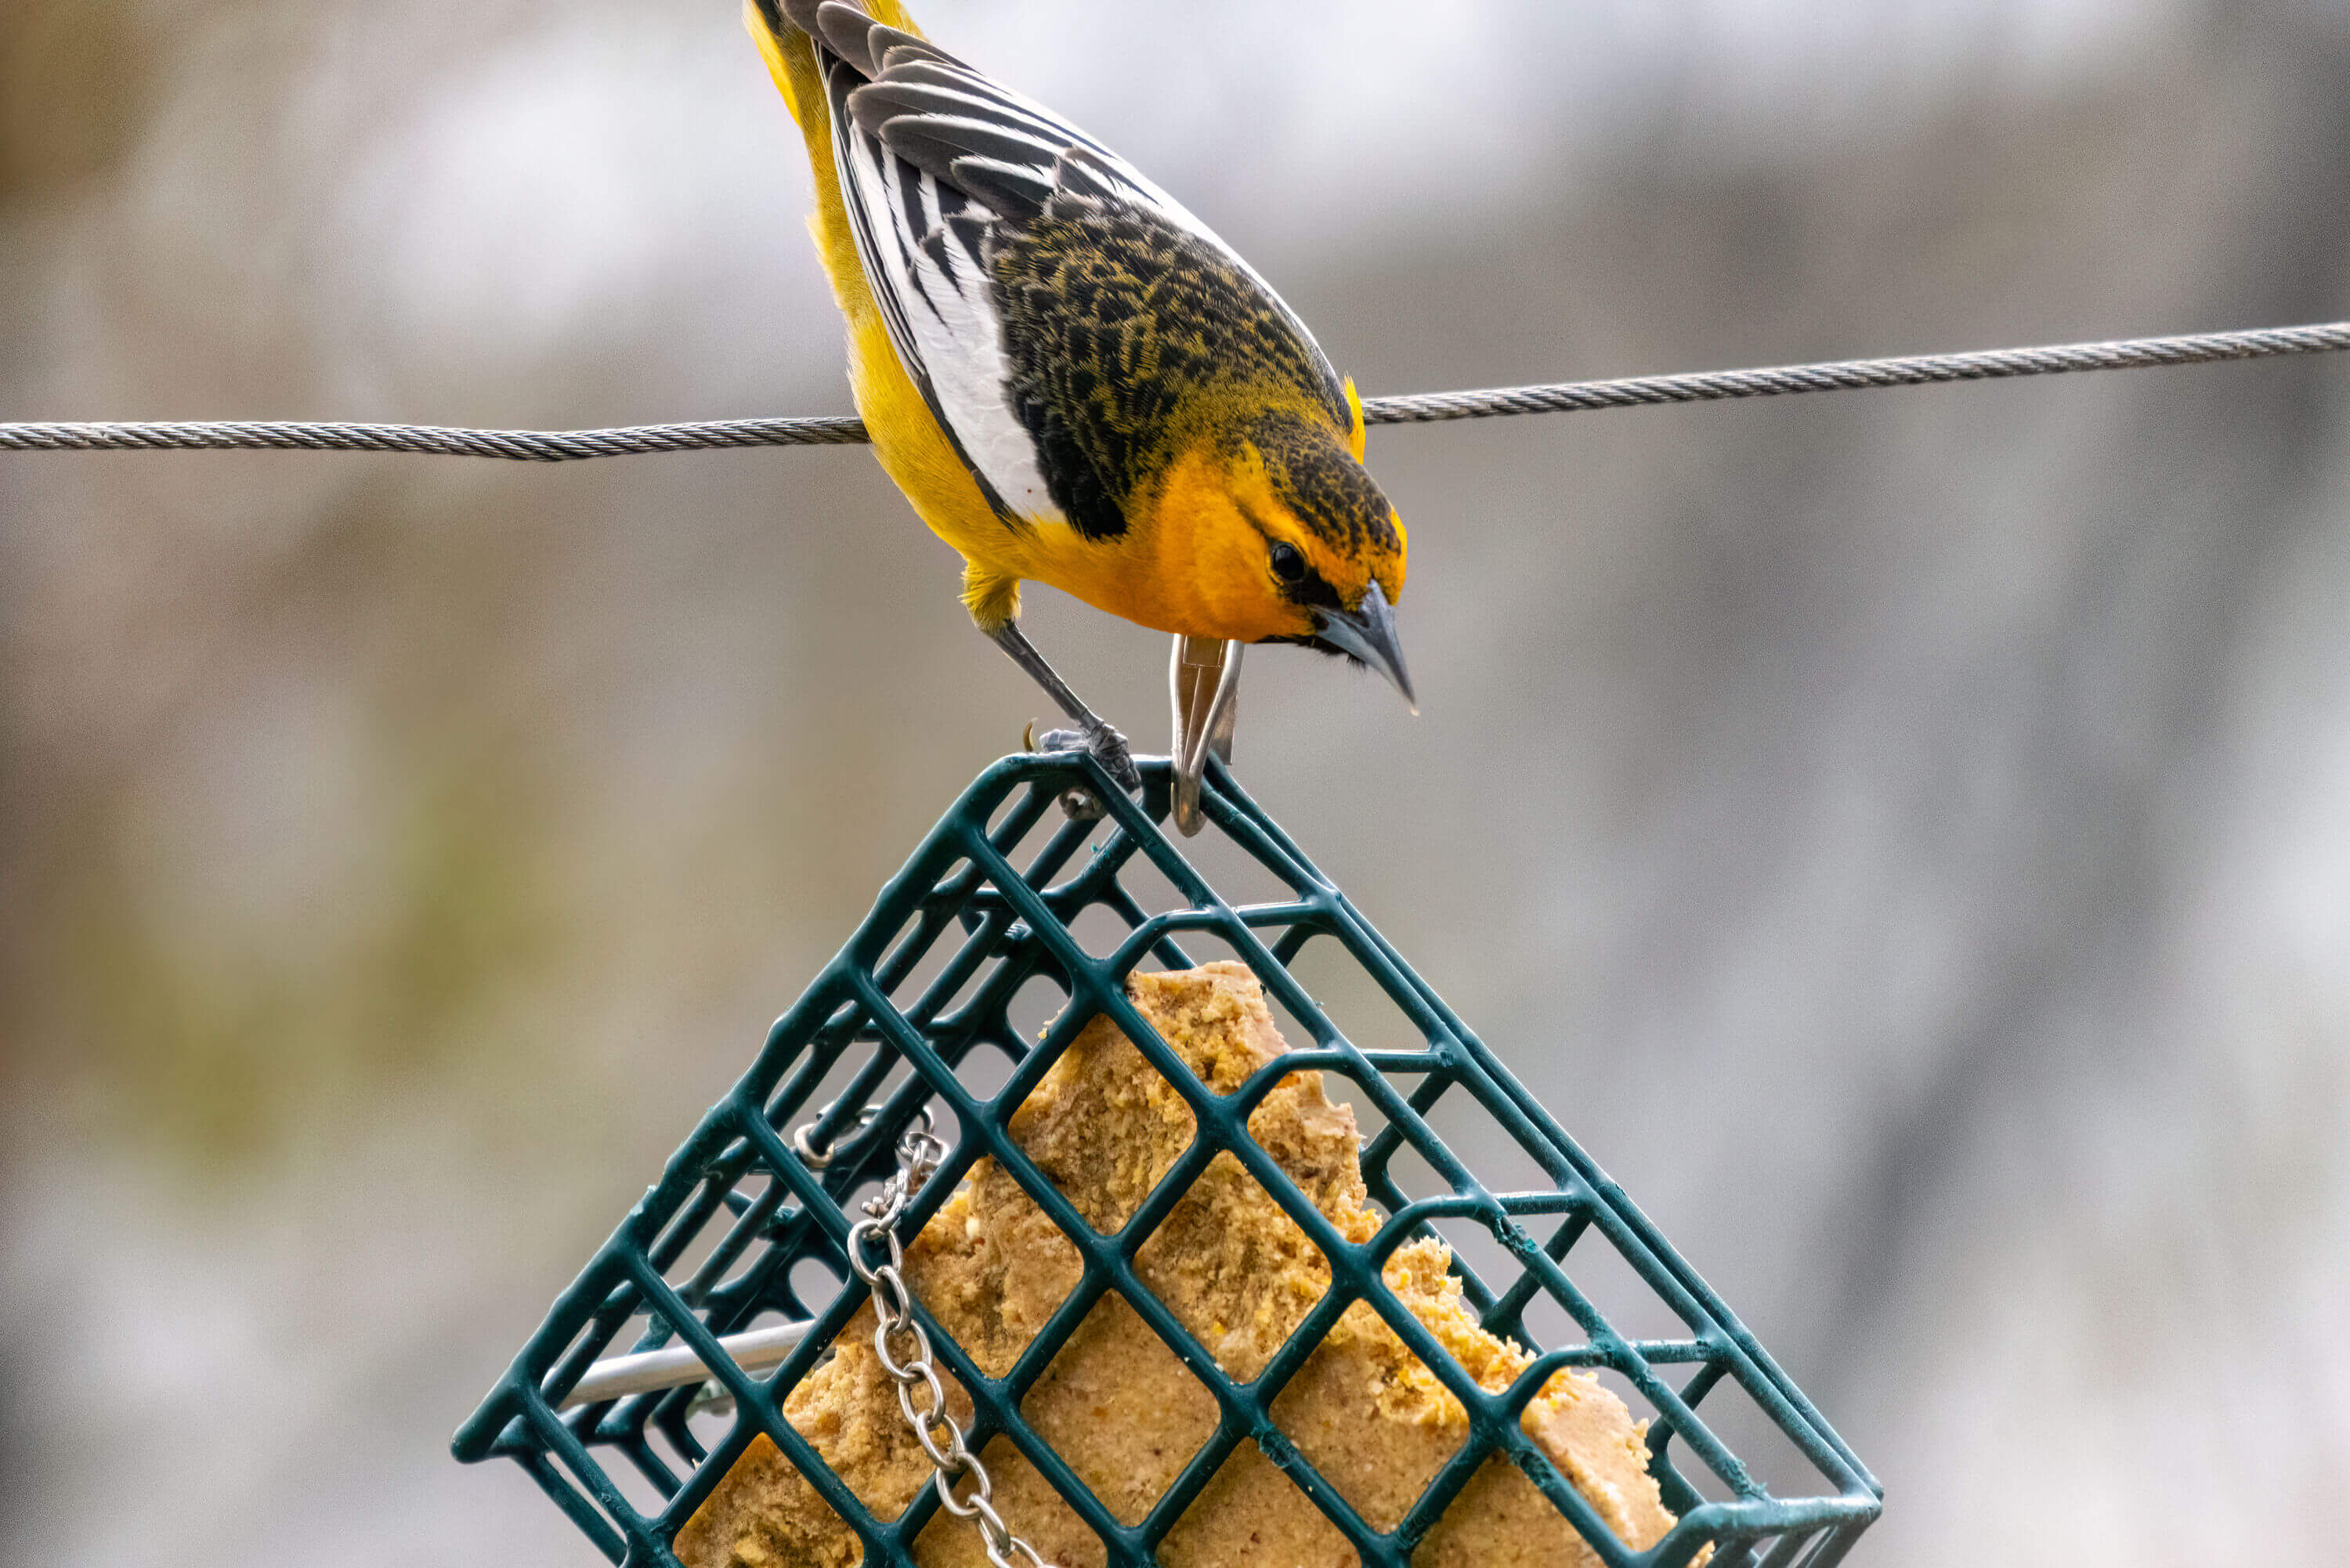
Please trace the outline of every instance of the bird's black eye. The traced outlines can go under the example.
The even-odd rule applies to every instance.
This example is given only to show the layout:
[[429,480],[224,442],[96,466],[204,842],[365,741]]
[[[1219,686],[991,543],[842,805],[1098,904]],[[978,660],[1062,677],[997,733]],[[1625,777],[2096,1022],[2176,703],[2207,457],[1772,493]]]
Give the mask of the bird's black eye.
[[1270,561],[1274,573],[1284,583],[1294,585],[1303,581],[1306,574],[1306,563],[1301,552],[1294,545],[1286,542],[1275,542],[1271,545]]

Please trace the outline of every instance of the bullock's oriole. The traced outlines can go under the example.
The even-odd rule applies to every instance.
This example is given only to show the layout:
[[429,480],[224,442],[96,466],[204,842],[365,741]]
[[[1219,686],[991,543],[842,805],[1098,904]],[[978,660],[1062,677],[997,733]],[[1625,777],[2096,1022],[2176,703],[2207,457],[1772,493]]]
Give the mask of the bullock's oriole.
[[851,384],[880,462],[928,525],[964,557],[963,599],[974,621],[1038,681],[1079,727],[1059,743],[1087,746],[1129,788],[1138,777],[1121,737],[1083,705],[1018,629],[1020,583],[1035,579],[1143,626],[1193,638],[1302,643],[1367,663],[1411,696],[1390,609],[1405,585],[1406,534],[1365,468],[1362,406],[1295,316],[1246,263],[1185,208],[1091,137],[923,40],[898,0],[746,0],[746,21],[804,136],[815,178],[814,234],[847,325]]

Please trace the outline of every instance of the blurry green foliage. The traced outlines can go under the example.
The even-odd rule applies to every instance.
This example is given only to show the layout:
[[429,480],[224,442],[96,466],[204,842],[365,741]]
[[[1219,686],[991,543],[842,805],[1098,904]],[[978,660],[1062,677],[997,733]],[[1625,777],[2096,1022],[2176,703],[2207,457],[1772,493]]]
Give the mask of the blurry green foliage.
[[438,1069],[475,1042],[469,1025],[505,986],[525,983],[553,949],[557,913],[533,852],[542,801],[515,768],[471,769],[452,757],[411,758],[388,791],[398,803],[380,851],[390,879],[361,919],[334,911],[357,935],[289,961],[253,928],[198,929],[143,908],[133,810],[119,802],[87,822],[78,871],[62,880],[46,1005],[100,1059],[80,1063],[107,1085],[106,1131],[129,1131],[155,1153],[186,1158],[198,1168],[228,1171],[276,1154],[322,1103],[348,1102],[393,1082]]

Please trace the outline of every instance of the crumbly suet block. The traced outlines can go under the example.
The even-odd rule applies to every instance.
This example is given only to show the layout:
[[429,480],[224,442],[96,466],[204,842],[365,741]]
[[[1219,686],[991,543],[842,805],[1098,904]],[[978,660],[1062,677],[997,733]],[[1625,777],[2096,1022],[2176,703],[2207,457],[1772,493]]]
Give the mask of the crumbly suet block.
[[[1122,1522],[1141,1520],[1216,1428],[1215,1401],[1128,1303],[1112,1294],[1097,1303],[1024,1401],[1024,1415]],[[1328,1288],[1327,1261],[1236,1158],[1221,1153],[1138,1254],[1138,1276],[1233,1377],[1254,1378]],[[1462,1407],[1365,1303],[1350,1307],[1274,1407],[1276,1425],[1375,1528],[1391,1528],[1467,1435]],[[1110,1233],[1122,1227],[1190,1146],[1196,1126],[1189,1106],[1122,1033],[1103,1018],[1090,1023],[1010,1120],[1012,1136],[1091,1226]],[[986,1158],[906,1251],[908,1281],[939,1322],[992,1377],[1006,1373],[1082,1277],[1076,1250],[994,1161]],[[896,1518],[931,1476],[873,1353],[869,1303],[785,1402],[785,1415],[878,1518]],[[678,1536],[687,1568],[853,1568],[862,1555],[853,1534],[764,1437],[757,1438]],[[1250,1442],[1229,1458],[1159,1550],[1165,1568],[1351,1568],[1358,1560],[1341,1532]],[[1627,1545],[1645,1550],[1675,1523],[1646,1468],[1645,1428],[1592,1375],[1559,1372],[1529,1405],[1523,1427]],[[1128,989],[1137,1007],[1207,1087],[1227,1095],[1285,1049],[1253,973],[1223,961],[1185,972],[1134,975]],[[1488,1460],[1415,1554],[1416,1568],[1575,1568],[1598,1560],[1523,1476],[1501,1459]],[[1379,1220],[1367,1203],[1352,1109],[1326,1098],[1319,1072],[1287,1076],[1250,1117],[1250,1133],[1348,1241],[1368,1240]],[[1388,1287],[1482,1388],[1500,1391],[1532,1362],[1529,1351],[1485,1332],[1467,1307],[1442,1244],[1425,1240],[1400,1247],[1384,1272]],[[1105,1568],[1104,1546],[1007,1440],[997,1437],[985,1450],[1000,1513],[1058,1568]],[[915,1544],[921,1568],[985,1568],[976,1527],[940,1512]],[[967,1422],[970,1400],[949,1377],[950,1406]]]

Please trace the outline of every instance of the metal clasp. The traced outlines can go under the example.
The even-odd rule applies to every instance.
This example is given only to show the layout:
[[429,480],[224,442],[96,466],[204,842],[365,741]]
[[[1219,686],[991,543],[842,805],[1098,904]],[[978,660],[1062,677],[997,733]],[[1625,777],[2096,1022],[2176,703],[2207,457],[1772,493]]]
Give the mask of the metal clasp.
[[1202,779],[1210,753],[1230,764],[1236,721],[1237,689],[1245,645],[1240,642],[1178,635],[1174,639],[1170,675],[1173,726],[1173,761],[1172,818],[1183,836],[1195,836],[1204,825],[1200,804]]

